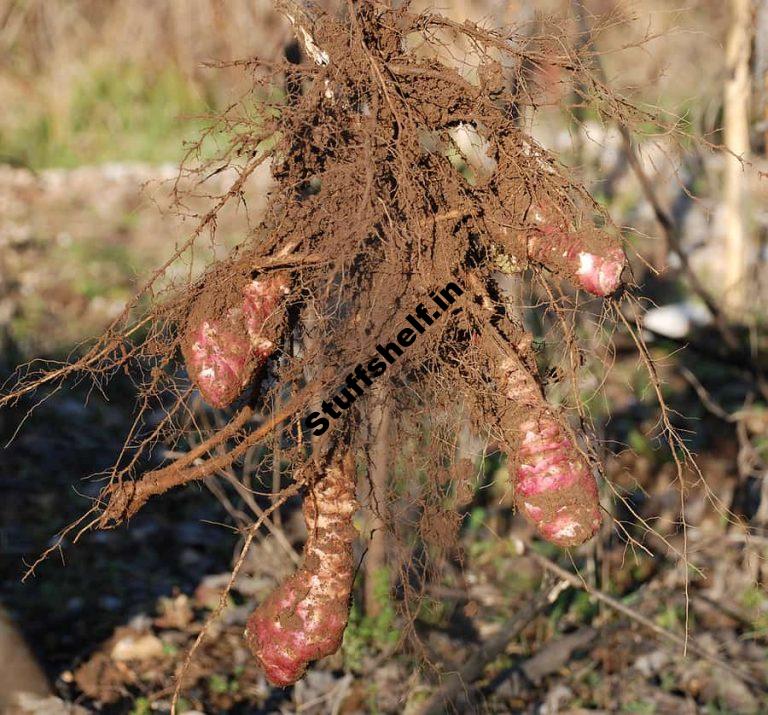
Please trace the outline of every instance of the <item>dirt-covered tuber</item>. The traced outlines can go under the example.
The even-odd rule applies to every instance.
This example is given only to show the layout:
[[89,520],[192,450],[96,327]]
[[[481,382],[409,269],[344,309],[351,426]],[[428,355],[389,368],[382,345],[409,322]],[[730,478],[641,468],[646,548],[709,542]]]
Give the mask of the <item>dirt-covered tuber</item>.
[[182,350],[189,376],[197,386],[204,400],[213,407],[222,408],[234,401],[251,381],[256,371],[264,365],[275,348],[274,316],[289,290],[286,277],[280,273],[272,276],[249,279],[217,315],[216,302],[204,293],[190,318],[190,326],[182,344]]
[[535,226],[527,235],[527,251],[531,259],[567,277],[581,288],[597,296],[609,296],[618,289],[625,264],[625,256],[618,242],[604,232],[597,229],[591,220],[583,218],[580,226],[576,227],[552,210],[535,206],[530,210]]
[[345,458],[329,466],[318,478],[305,498],[303,510],[308,532],[302,566],[260,604],[248,620],[245,635],[249,647],[261,664],[269,681],[275,685],[286,686],[293,684],[301,677],[310,662],[334,653],[340,647],[348,619],[354,571],[352,543],[357,534],[351,520],[358,506],[355,496],[354,463],[350,453]]
[[517,358],[507,358],[501,366],[504,396],[513,403],[509,412],[508,429],[513,433],[509,436],[518,449],[510,454],[510,468],[513,472],[514,494],[517,507],[537,528],[543,537],[558,546],[571,547],[583,543],[594,535],[601,522],[597,486],[589,465],[576,446],[564,425],[548,405],[535,378]]
[[521,209],[524,216],[522,228],[515,230],[502,224],[508,219],[498,216],[486,225],[494,243],[494,250],[501,249],[503,272],[517,271],[532,262],[552,271],[555,275],[594,295],[605,297],[612,295],[620,287],[626,259],[619,240],[607,231],[598,227],[586,211],[577,212],[577,216],[567,216],[546,202],[534,202]]

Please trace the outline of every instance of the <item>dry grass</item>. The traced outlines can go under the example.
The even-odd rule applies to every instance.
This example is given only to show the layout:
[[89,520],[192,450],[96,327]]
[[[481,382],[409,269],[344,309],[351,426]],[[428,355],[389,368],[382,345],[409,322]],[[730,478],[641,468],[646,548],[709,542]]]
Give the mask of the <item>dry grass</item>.
[[[0,104],[14,109],[0,116],[0,161],[35,166],[69,166],[113,159],[178,160],[181,138],[189,138],[199,126],[178,119],[221,108],[222,103],[247,87],[247,79],[236,71],[207,69],[206,62],[253,56],[277,56],[290,38],[289,29],[266,0],[0,0]],[[718,87],[722,72],[722,47],[726,14],[721,3],[708,2],[681,9],[660,0],[598,0],[586,4],[591,12],[610,14],[603,33],[606,47],[632,46],[650,35],[654,40],[604,58],[612,82],[620,91],[637,90],[651,103],[697,105],[695,119],[705,125],[714,121],[718,104],[716,92],[702,95],[702,87]],[[419,0],[413,7],[436,6],[439,11],[460,21],[475,20],[491,25],[533,22],[538,12],[568,12],[567,0],[530,3],[493,0],[442,0],[434,4]],[[320,5],[335,6],[338,0],[324,0]]]

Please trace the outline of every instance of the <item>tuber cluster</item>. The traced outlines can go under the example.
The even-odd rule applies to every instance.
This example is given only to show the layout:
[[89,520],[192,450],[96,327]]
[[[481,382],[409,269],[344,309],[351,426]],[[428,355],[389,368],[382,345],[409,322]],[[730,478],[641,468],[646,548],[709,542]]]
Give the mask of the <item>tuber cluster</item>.
[[247,644],[262,666],[270,683],[283,687],[293,684],[301,677],[310,662],[332,654],[340,647],[348,619],[354,572],[354,564],[351,544],[357,534],[352,522],[352,517],[358,506],[355,495],[354,462],[349,451],[344,458],[329,465],[313,484],[304,502],[303,511],[308,533],[301,567],[261,603],[248,620],[245,635]]
[[[270,414],[266,398],[260,424],[253,418],[260,395],[248,393],[248,406],[183,454],[132,479],[128,478],[160,434],[180,438],[190,422],[172,417],[186,406],[184,394],[140,445],[127,467],[116,465],[94,508],[106,505],[95,523],[114,526],[137,512],[151,498],[250,461],[267,435],[273,432],[293,465],[304,465],[312,452],[317,470],[295,469],[293,490],[308,489],[302,512],[309,531],[301,567],[266,599],[249,618],[245,637],[271,682],[286,687],[301,677],[310,662],[338,650],[347,623],[354,572],[352,515],[357,508],[352,458],[319,458],[318,441],[306,439],[301,420],[321,391],[351,370],[367,347],[385,339],[403,312],[403,296],[427,295],[439,285],[473,286],[460,308],[435,314],[430,330],[398,365],[398,412],[392,411],[393,434],[424,434],[426,396],[450,411],[461,396],[476,405],[477,425],[492,425],[504,434],[518,508],[548,541],[567,548],[589,539],[601,523],[597,487],[589,464],[565,422],[547,402],[529,345],[508,315],[494,275],[499,270],[518,273],[535,264],[591,294],[606,297],[618,289],[626,262],[619,240],[593,220],[586,190],[574,183],[567,168],[532,138],[519,118],[537,106],[527,69],[547,63],[569,72],[577,86],[589,89],[598,108],[623,121],[645,115],[608,95],[603,83],[591,82],[586,59],[554,39],[543,37],[514,41],[509,34],[412,10],[410,3],[344,2],[345,18],[324,12],[313,3],[278,2],[295,29],[301,56],[278,61],[248,60],[254,83],[251,97],[226,109],[217,127],[232,138],[218,157],[189,173],[203,181],[229,167],[238,177],[205,215],[178,256],[191,254],[200,235],[215,234],[218,212],[227,204],[244,202],[245,181],[268,162],[272,182],[263,218],[228,257],[164,305],[155,305],[136,326],[129,308],[87,353],[68,368],[24,380],[0,404],[12,403],[38,386],[80,371],[99,374],[107,356],[119,356],[112,366],[157,365],[141,392],[154,397],[177,387],[172,357],[179,345],[189,377],[209,405],[224,409],[240,397],[269,362],[285,402]],[[452,438],[433,439],[418,471],[433,476],[414,485],[442,505],[444,497],[438,471],[453,457]],[[469,177],[451,161],[451,136],[478,144],[493,168]],[[349,399],[344,425],[322,435],[329,454],[354,441],[350,417],[369,418],[373,402]],[[471,73],[443,61],[448,35],[472,48]],[[545,300],[547,307],[563,316],[565,301]],[[138,340],[138,326],[150,323],[149,338]],[[279,343],[292,348],[275,361]],[[464,380],[466,391],[458,396],[455,383]],[[151,281],[135,301],[154,288]]]

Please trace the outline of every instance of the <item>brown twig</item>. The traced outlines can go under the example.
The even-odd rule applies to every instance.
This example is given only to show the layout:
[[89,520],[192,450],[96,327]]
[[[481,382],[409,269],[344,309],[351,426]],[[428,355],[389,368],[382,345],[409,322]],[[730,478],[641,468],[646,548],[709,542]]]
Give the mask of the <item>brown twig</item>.
[[249,434],[231,450],[204,461],[202,457],[234,435],[244,426],[253,414],[252,407],[244,407],[227,426],[168,466],[149,472],[134,482],[118,482],[107,487],[101,497],[106,505],[99,524],[101,528],[107,528],[121,523],[138,512],[151,497],[165,493],[171,489],[209,476],[229,466],[249,448],[265,437],[282,422],[292,416],[303,403],[307,391],[302,391],[294,397],[283,410],[272,416],[260,427]]
[[472,683],[481,677],[486,667],[503,653],[510,642],[518,636],[535,618],[546,610],[557,598],[563,590],[569,586],[569,582],[561,578],[554,587],[543,589],[495,635],[480,646],[461,668],[454,672],[446,674],[444,682],[419,711],[419,715],[439,715],[448,711],[450,706],[468,687]]

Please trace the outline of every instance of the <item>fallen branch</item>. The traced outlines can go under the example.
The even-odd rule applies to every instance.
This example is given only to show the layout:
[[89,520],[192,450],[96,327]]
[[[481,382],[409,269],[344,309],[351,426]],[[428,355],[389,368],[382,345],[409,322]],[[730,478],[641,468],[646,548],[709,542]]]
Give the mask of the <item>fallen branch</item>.
[[549,640],[536,652],[530,658],[523,660],[518,660],[509,667],[502,670],[486,685],[474,688],[467,694],[476,701],[480,698],[486,699],[514,673],[520,673],[535,686],[539,686],[548,676],[558,673],[569,663],[575,652],[586,648],[601,634],[598,629],[586,626],[572,632]]
[[653,621],[607,594],[590,586],[579,576],[564,569],[555,563],[525,545],[524,552],[546,571],[575,588],[583,590],[605,605],[614,610],[621,613],[661,637],[685,649],[745,682],[749,683],[763,692],[768,692],[768,686],[765,681],[739,668],[733,666],[718,656],[709,652],[692,640],[676,634],[658,625]]
[[511,641],[515,639],[532,620],[545,611],[570,584],[562,578],[554,587],[542,590],[495,635],[482,645],[478,649],[459,670],[446,674],[443,684],[430,698],[419,712],[419,715],[439,715],[450,710],[450,705],[463,693],[467,691],[469,685],[480,678],[488,665],[504,652]]

